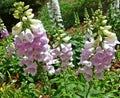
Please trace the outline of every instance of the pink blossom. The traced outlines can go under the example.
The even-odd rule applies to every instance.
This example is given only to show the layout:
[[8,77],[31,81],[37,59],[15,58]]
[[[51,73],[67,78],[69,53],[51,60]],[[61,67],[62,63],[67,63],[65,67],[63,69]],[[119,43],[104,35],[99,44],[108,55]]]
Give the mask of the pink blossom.
[[29,43],[33,42],[34,38],[34,36],[31,31],[30,29],[26,29],[25,33],[25,37],[26,41],[31,42]]
[[[33,67],[33,63],[36,66],[34,63],[34,61],[37,61],[45,63],[47,66],[52,64],[53,62],[53,58],[50,52],[50,47],[48,43],[49,43],[49,39],[48,39],[45,31],[43,27],[43,25],[37,23],[37,27],[36,24],[34,24],[36,23],[32,24],[32,30],[28,29],[27,29],[24,31],[23,31],[19,34],[15,36],[15,46],[17,49],[18,54],[20,58],[23,58],[23,61],[22,59],[21,62],[20,66],[25,65],[26,65],[27,68],[24,69],[25,72],[29,72],[29,70],[31,74],[34,75],[35,75],[37,71],[36,70],[37,67]],[[24,59],[25,56],[26,59]],[[35,32],[32,32],[33,31]]]
[[0,38],[7,38],[9,35],[8,31],[6,30],[8,29],[4,29],[0,31]]
[[32,77],[33,75],[34,77],[37,72],[37,64],[34,63],[30,66],[26,66],[28,67],[24,68],[24,72],[29,73],[27,72],[31,73]]
[[45,70],[49,72],[50,74],[54,74],[55,72],[55,70],[53,66],[45,66]]
[[81,58],[81,62],[85,60],[89,59],[92,54],[93,50],[93,48],[89,49],[83,49],[82,51]]

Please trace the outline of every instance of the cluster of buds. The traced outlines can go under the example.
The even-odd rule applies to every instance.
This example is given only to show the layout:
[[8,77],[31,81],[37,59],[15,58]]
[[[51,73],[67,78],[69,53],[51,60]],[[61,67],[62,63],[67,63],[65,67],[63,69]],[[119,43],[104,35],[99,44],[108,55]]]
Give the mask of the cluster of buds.
[[[50,47],[48,43],[49,43],[49,39],[47,37],[45,29],[44,29],[43,25],[40,20],[34,19],[33,18],[34,14],[32,14],[32,9],[28,9],[29,7],[28,5],[24,7],[24,3],[22,2],[18,2],[20,3],[15,3],[14,6],[18,8],[15,9],[17,9],[13,15],[14,15],[14,17],[18,19],[18,17],[21,21],[16,24],[12,29],[12,34],[14,35],[15,39],[15,47],[17,50],[18,55],[21,59],[20,64],[20,66],[26,65],[28,67],[24,68],[24,72],[29,72],[33,77],[37,72],[37,66],[38,66],[37,62],[42,62],[43,65],[40,66],[48,65],[52,63],[52,57],[50,53]],[[22,9],[22,10],[19,9],[23,8]]]
[[15,9],[14,15],[13,13],[14,18],[19,19],[23,19],[23,21],[28,19],[26,18],[33,18],[34,16],[33,12],[32,14],[32,9],[29,9],[29,5],[23,6],[25,5],[24,2],[22,2],[16,3],[18,2],[14,3],[14,6],[16,10]]
[[6,28],[6,27],[3,22],[1,18],[0,20],[0,39],[1,39],[5,38],[9,36],[9,34]]
[[86,40],[92,41],[94,39],[90,36],[92,36],[92,32],[93,28],[92,22],[88,13],[87,9],[85,7],[85,20],[84,18],[85,21],[84,22],[86,26],[84,27],[86,27],[85,36],[84,35],[85,39]]
[[84,67],[83,68],[79,68],[78,73],[83,73],[85,74],[85,78],[89,81],[91,81],[93,79],[94,75],[99,79],[101,79],[103,76],[103,72],[104,70],[108,70],[110,67],[112,59],[114,59],[115,45],[119,43],[117,39],[116,34],[111,32],[111,30],[110,32],[111,26],[108,26],[107,23],[106,17],[102,15],[102,11],[101,11],[98,9],[95,13],[93,17],[93,22],[92,39],[94,39],[90,41],[86,41],[85,44],[83,51],[82,49],[81,61],[80,59],[80,64],[84,65]]

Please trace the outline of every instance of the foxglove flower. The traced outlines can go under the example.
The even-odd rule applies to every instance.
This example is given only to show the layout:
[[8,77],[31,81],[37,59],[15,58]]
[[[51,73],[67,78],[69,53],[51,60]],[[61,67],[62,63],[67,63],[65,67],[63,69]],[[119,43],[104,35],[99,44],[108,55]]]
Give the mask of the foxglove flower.
[[[94,76],[92,75],[96,74],[95,75],[98,79],[102,79],[103,75],[104,76],[103,72],[104,70],[108,70],[110,67],[112,59],[114,59],[115,47],[115,45],[120,43],[117,39],[116,34],[111,32],[111,30],[110,32],[111,26],[107,26],[107,21],[103,15],[102,19],[102,24],[101,22],[98,24],[105,25],[103,26],[96,26],[97,22],[99,22],[98,20],[95,20],[95,18],[93,18],[95,23],[95,24],[91,25],[93,26],[93,32],[95,28],[97,30],[99,31],[95,31],[95,33],[91,35],[89,36],[91,36],[93,40],[89,40],[85,42],[85,45],[83,51],[82,49],[82,53],[80,61],[79,65],[80,64],[84,65],[84,67],[83,68],[79,68],[77,72],[80,73],[84,73],[85,75],[85,79],[86,77],[87,81],[91,81]],[[97,16],[93,16],[95,17],[99,17],[100,19],[99,15],[102,15],[100,11],[100,10],[96,11],[95,14]]]
[[6,27],[3,22],[1,18],[0,20],[0,39],[3,39],[8,37],[9,36],[8,29],[7,31]]
[[[19,22],[12,28],[12,33],[14,36],[15,43],[15,47],[17,50],[18,55],[21,59],[20,62],[20,66],[26,65],[26,68],[24,68],[24,72],[29,72],[33,77],[37,72],[37,67],[38,62],[42,62],[45,66],[46,65],[48,71],[49,69],[50,73],[53,73],[53,71],[51,71],[51,67],[47,67],[49,66],[54,62],[56,61],[52,59],[54,58],[53,57],[50,52],[50,45],[47,43],[49,43],[49,39],[47,37],[46,32],[43,26],[43,25],[40,20],[35,19],[31,19],[33,18],[32,9],[28,9],[24,11],[24,8],[22,13],[22,9],[21,12],[22,14],[23,12],[23,17],[21,19],[23,20]],[[40,65],[38,66],[42,66],[42,67],[44,66]],[[15,12],[14,15],[16,14]]]
[[34,35],[32,33],[30,29],[26,29],[25,33],[26,31],[25,36],[26,41],[30,42],[31,43],[32,43],[34,39]]
[[8,31],[6,30],[8,29],[4,29],[0,31],[0,38],[7,38],[9,35]]

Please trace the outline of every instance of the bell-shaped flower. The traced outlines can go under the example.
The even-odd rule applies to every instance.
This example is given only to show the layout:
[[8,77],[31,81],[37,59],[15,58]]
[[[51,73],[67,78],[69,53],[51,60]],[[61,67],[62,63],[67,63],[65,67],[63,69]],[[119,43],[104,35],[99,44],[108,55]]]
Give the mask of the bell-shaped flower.
[[67,42],[72,38],[70,36],[67,36],[63,38],[64,43],[65,42]]
[[115,33],[111,33],[107,36],[109,37],[106,37],[104,42],[108,44],[111,44],[113,46],[117,45],[115,44],[120,44],[120,43],[117,39],[117,37]]
[[31,43],[32,43],[34,39],[34,35],[32,33],[30,29],[26,29],[25,32],[25,37],[26,41],[30,42]]
[[41,21],[37,19],[30,19],[31,24],[36,25],[37,24],[41,24]]
[[8,29],[4,29],[0,31],[0,38],[7,38],[9,35],[8,31],[6,30]]
[[30,66],[26,66],[28,67],[24,68],[24,72],[27,73],[29,72],[32,76],[35,76],[37,72],[37,64],[34,63]]
[[48,66],[50,65],[44,67],[46,71],[47,71],[51,74],[54,74],[55,72],[55,70],[53,66]]
[[18,22],[12,29],[12,33],[13,35],[17,35],[22,31],[22,27],[23,23],[22,22]]

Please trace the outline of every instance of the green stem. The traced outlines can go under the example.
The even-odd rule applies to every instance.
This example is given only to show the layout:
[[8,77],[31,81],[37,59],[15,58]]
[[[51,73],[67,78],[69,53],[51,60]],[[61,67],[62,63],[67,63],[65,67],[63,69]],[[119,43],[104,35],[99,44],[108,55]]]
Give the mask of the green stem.
[[67,82],[66,79],[68,77],[65,76],[65,72],[63,72],[63,76],[62,74],[64,80],[64,86],[66,94],[67,94],[68,90],[67,92],[66,84],[65,83]]
[[86,94],[86,98],[89,98],[89,93],[91,89],[92,85],[92,81],[87,83],[89,84],[89,87]]
[[42,63],[41,63],[37,61],[36,62],[38,66],[38,74],[40,75],[41,79],[41,83],[43,87],[43,88],[46,92],[46,94],[51,95],[51,85],[49,81],[47,73],[44,69],[42,65],[44,64]]

